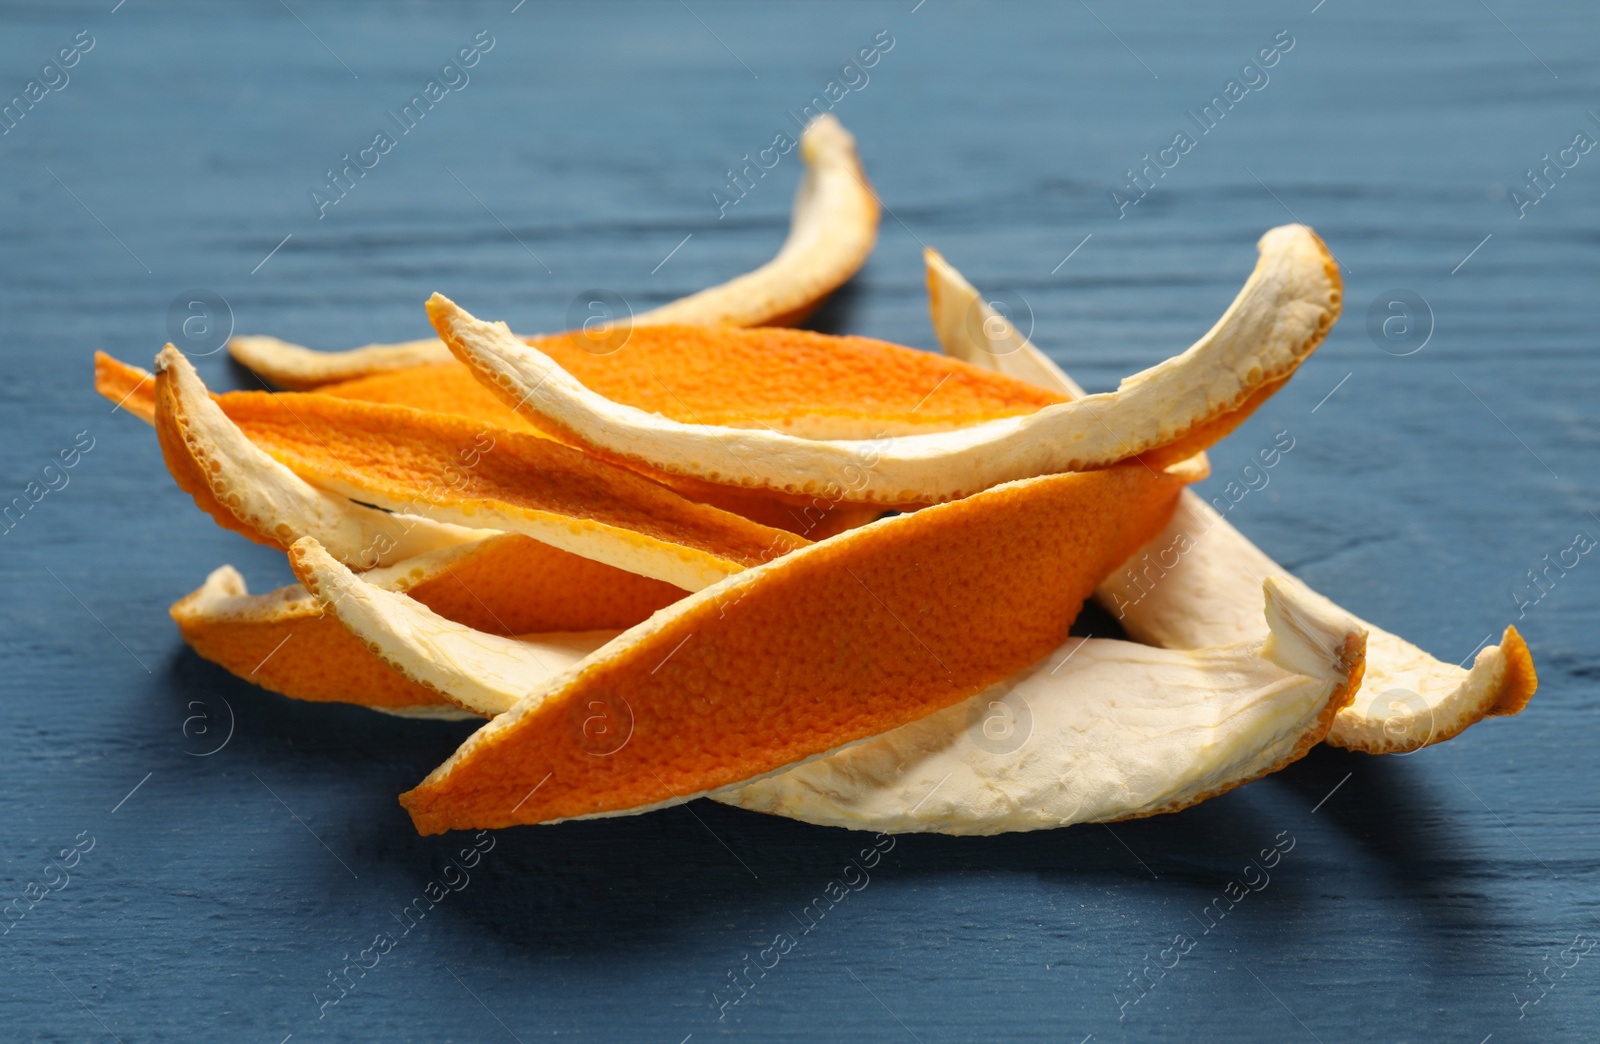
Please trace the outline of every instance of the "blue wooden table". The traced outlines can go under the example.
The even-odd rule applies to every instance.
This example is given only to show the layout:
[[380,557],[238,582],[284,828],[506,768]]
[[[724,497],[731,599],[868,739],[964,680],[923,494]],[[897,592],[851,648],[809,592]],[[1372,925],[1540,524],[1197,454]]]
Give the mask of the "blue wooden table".
[[[0,8],[0,432],[0,500],[25,499],[1,533],[0,901],[48,890],[0,940],[0,1038],[7,1040],[459,1040],[708,1041],[1591,1040],[1600,1034],[1600,848],[1594,751],[1600,744],[1600,561],[1533,586],[1528,574],[1600,527],[1596,280],[1600,265],[1600,101],[1595,10],[1580,0],[1179,4],[918,2],[482,4],[18,2]],[[1513,621],[1528,636],[1542,684],[1529,710],[1408,758],[1375,758],[1322,749],[1279,775],[1173,817],[992,839],[906,837],[769,971],[755,957],[842,872],[863,838],[700,803],[632,818],[500,831],[465,884],[404,932],[401,913],[447,874],[462,837],[418,838],[394,799],[455,748],[468,729],[291,702],[250,687],[186,651],[164,609],[227,561],[261,591],[290,580],[283,556],[219,530],[169,481],[150,431],[91,392],[93,348],[145,365],[166,340],[183,337],[214,387],[254,386],[184,310],[201,290],[246,331],[332,348],[424,335],[423,299],[435,289],[517,329],[559,329],[579,292],[605,287],[642,309],[753,267],[780,242],[798,169],[793,154],[728,205],[728,170],[785,132],[820,95],[854,133],[887,210],[876,256],[815,324],[930,348],[919,251],[936,245],[1093,390],[1182,349],[1213,322],[1251,267],[1256,236],[1291,219],[1316,226],[1344,265],[1348,306],[1332,337],[1286,389],[1212,454],[1215,490],[1281,429],[1296,447],[1231,519],[1324,593],[1453,662]],[[1199,915],[1274,841],[1291,845],[1270,879],[1207,931]],[[326,174],[383,132],[394,142],[334,195]],[[433,80],[435,99],[423,119],[402,111]],[[329,980],[378,958],[340,994]]]

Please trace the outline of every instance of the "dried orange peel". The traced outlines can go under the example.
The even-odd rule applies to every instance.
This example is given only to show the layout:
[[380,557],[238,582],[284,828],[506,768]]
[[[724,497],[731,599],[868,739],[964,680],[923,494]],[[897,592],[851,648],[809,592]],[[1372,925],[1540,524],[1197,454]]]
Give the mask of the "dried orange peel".
[[[1365,632],[1349,617],[1328,608],[1297,585],[1266,582],[1267,636],[1215,649],[1176,651],[1105,639],[1070,639],[1038,662],[977,696],[815,761],[708,795],[720,802],[815,823],[881,831],[987,834],[1147,816],[1180,810],[1286,766],[1320,742],[1360,682]],[[513,708],[539,676],[522,649],[454,625],[346,570],[308,541],[294,550],[297,570],[352,628],[402,673],[442,692],[473,693],[480,712],[497,713]],[[632,707],[604,697],[587,705],[585,739],[603,750],[631,740]]]
[[860,162],[855,139],[833,115],[824,114],[811,121],[800,137],[799,150],[805,169],[793,203],[790,233],[773,259],[756,270],[635,317],[634,325],[676,324],[758,326],[790,325],[804,319],[864,264],[875,244],[881,209]]
[[[952,429],[1002,417],[1023,415],[1064,400],[1061,395],[943,356],[877,340],[788,329],[670,325],[635,330],[623,350],[600,356],[586,349],[587,339],[581,332],[529,339],[587,389],[613,401],[684,423],[775,430],[805,438],[869,438]],[[538,429],[457,362],[380,374],[316,388],[320,394],[467,416],[514,430]],[[108,396],[126,383],[126,377],[104,391]]]
[[[427,308],[439,340],[322,354],[267,339],[236,339],[234,356],[299,393],[211,393],[170,344],[151,373],[96,355],[96,388],[153,426],[175,481],[224,527],[287,552],[299,583],[257,596],[226,566],[170,610],[184,638],[204,657],[275,692],[419,717],[479,716],[490,720],[401,801],[421,833],[638,813],[698,796],[810,822],[873,830],[989,834],[1174,812],[1285,766],[1322,741],[1374,752],[1411,750],[1453,735],[1485,715],[1517,713],[1536,687],[1531,659],[1514,629],[1464,671],[1356,619],[1290,577],[1185,488],[1206,475],[1205,452],[1288,381],[1340,314],[1338,266],[1310,228],[1289,224],[1261,237],[1257,264],[1232,304],[1195,346],[1099,395],[1086,395],[930,250],[929,297],[946,358],[866,339],[743,326],[796,321],[861,266],[876,236],[879,209],[846,132],[823,118],[802,139],[807,170],[784,249],[763,269],[609,328],[520,340],[435,293]],[[1099,592],[1135,641],[1067,637],[1085,598]],[[1180,542],[1184,550],[1153,584],[1130,562]]]
[[[1250,639],[1261,635],[1260,578],[1290,575],[1192,491],[1186,491],[1165,530],[1103,583],[1096,596],[1136,640],[1174,649],[1192,649]],[[1515,715],[1527,705],[1538,685],[1530,653],[1515,627],[1507,627],[1500,643],[1479,650],[1470,669],[1441,662],[1413,644],[1363,620],[1369,635],[1365,679],[1352,705],[1339,713],[1326,743],[1369,753],[1405,753],[1449,739],[1485,717]],[[944,349],[954,356],[1071,396],[1082,396],[1083,389],[982,300],[977,291],[944,259],[931,250],[926,254],[931,310],[936,333]],[[1142,566],[1152,554],[1161,562],[1159,579],[1146,578]],[[1185,548],[1171,567],[1162,550]],[[1323,599],[1306,588],[1306,598]]]
[[[804,539],[682,497],[646,479],[542,438],[480,426],[466,418],[311,394],[234,393],[224,414],[182,355],[169,346],[158,359],[157,426],[168,464],[179,484],[222,524],[262,542],[283,546],[304,535],[338,540],[329,550],[342,561],[364,569],[380,561],[397,561],[438,545],[435,533],[456,542],[496,531],[519,532],[575,554],[692,590],[805,543]],[[392,516],[364,504],[404,513]]]
[[481,322],[438,293],[427,302],[431,320],[453,352],[530,421],[605,458],[706,481],[807,496],[843,487],[852,503],[913,504],[952,500],[1010,480],[1105,466],[1136,456],[1167,450],[1169,458],[1195,454],[1236,424],[1316,348],[1340,312],[1341,286],[1336,265],[1319,238],[1302,225],[1272,229],[1260,239],[1258,263],[1234,302],[1208,333],[1186,352],[1124,380],[1115,392],[1083,397],[1032,412],[944,432],[901,436],[884,445],[861,440],[800,438],[778,432],[681,423],[606,399],[584,386],[548,355],[514,338],[504,324]]
[[158,355],[154,386],[156,430],[165,461],[177,484],[221,526],[257,542],[286,549],[298,536],[313,535],[343,561],[366,568],[398,561],[427,551],[480,538],[484,533],[416,516],[399,517],[315,488],[261,450],[230,420],[208,393],[191,364],[170,344]]
[[1266,635],[1227,646],[1189,651],[1160,649],[1125,641],[1075,638],[986,693],[821,759],[712,796],[728,804],[817,824],[887,832],[993,834],[1172,813],[1266,775],[1302,757],[1328,733],[1336,713],[1349,703],[1362,674],[1366,633],[1353,619],[1322,604],[1296,585],[1269,580],[1265,582]]
[[[405,671],[389,670],[389,675],[404,684],[417,686],[472,714],[488,717],[507,712],[522,694],[547,682],[617,636],[613,629],[508,637],[461,626],[422,608],[422,603],[368,581],[348,584],[335,595],[327,597],[324,586],[312,578],[312,600],[336,613],[346,635],[369,633],[386,625],[412,628],[407,634],[425,654],[407,661]],[[321,569],[344,568],[310,539],[291,550],[292,559],[306,576],[318,575],[305,564],[312,561]],[[459,667],[448,675],[430,665],[437,659]],[[369,644],[368,651],[388,667],[382,646]],[[440,621],[439,626],[429,628],[427,621]],[[353,580],[354,575],[346,570],[342,575]]]
[[[683,595],[681,589],[576,556],[520,535],[504,534],[422,555],[362,574],[368,586],[402,594],[442,617],[493,636],[528,635],[554,632],[619,631],[638,623]],[[389,668],[299,584],[252,596],[237,571],[225,566],[213,572],[202,586],[169,610],[184,640],[202,657],[261,687],[299,700],[351,702],[390,712],[429,713],[456,708],[445,697]]]
[[169,611],[184,640],[198,655],[265,689],[298,699],[316,702],[358,702],[384,712],[451,712],[443,716],[466,716],[441,696],[393,671],[369,653],[357,637],[325,615],[320,604],[297,585],[258,595],[250,594],[242,576],[229,565],[214,570],[200,587],[173,605]]
[[[832,115],[824,114],[812,122],[801,135],[799,150],[805,169],[793,206],[790,234],[769,263],[734,279],[630,318],[632,327],[671,324],[751,326],[789,325],[806,317],[864,264],[876,241],[880,207],[861,166],[854,139]],[[450,353],[436,337],[394,344],[376,344],[341,352],[321,352],[267,336],[238,336],[228,344],[234,359],[281,389],[302,390],[379,373],[453,361]]]
[[[457,363],[445,366],[427,367],[374,376],[318,388],[316,393],[366,402],[411,406],[418,409],[470,417],[518,432],[536,434],[538,430],[504,404]],[[870,506],[853,505],[829,499],[807,503],[751,491],[656,476],[683,495],[773,528],[787,530],[812,540],[822,539],[873,520],[881,511]],[[96,390],[110,401],[153,426],[155,422],[154,374],[96,351]],[[212,395],[226,414],[238,392]]]
[[[591,391],[617,402],[684,423],[776,430],[809,439],[882,437],[946,430],[1028,413],[1066,400],[1062,395],[944,356],[873,339],[780,328],[665,326],[636,331],[623,354],[595,355],[585,350],[583,335],[554,335],[533,342]],[[318,387],[317,394],[471,418],[503,429],[535,433],[542,430],[518,413],[463,366],[454,362],[383,373]],[[154,382],[149,372],[96,352],[96,389],[108,400],[153,424]],[[226,413],[233,398],[250,392],[227,392],[216,397]]]
[[[1479,649],[1470,669],[1440,661],[1406,640],[1364,621],[1369,632],[1367,672],[1353,704],[1339,714],[1327,740],[1330,745],[1371,753],[1406,753],[1453,738],[1483,718],[1515,715],[1525,708],[1538,686],[1531,655],[1516,628],[1508,625],[1499,644]],[[1157,583],[1141,588],[1126,568],[1115,571],[1101,589],[1108,607],[1122,606],[1122,623],[1130,635],[1143,642],[1177,648],[1196,647],[1254,631],[1244,615],[1248,575],[1289,575],[1287,571],[1230,526],[1210,505],[1197,496],[1181,505],[1166,530],[1146,548],[1171,547],[1180,539],[1191,549]]]
[[125,409],[128,413],[153,426],[155,422],[155,388],[154,375],[144,369],[126,364],[102,351],[96,351],[94,357],[96,391],[114,404],[114,409]]
[[[626,632],[552,683],[519,689],[511,679],[505,695],[522,694],[516,705],[481,730],[403,801],[424,834],[468,826],[498,826],[638,811],[738,783],[884,732],[978,693],[1056,647],[1105,568],[1164,521],[1183,485],[1204,475],[1203,464],[1188,462],[1157,472],[1136,462],[1093,472],[1046,476],[996,487],[971,498],[885,519],[786,555],[689,596]],[[300,579],[390,663],[449,692],[449,657],[438,657],[438,634],[454,627],[408,603],[391,613],[345,614],[354,575],[305,540],[290,555]],[[609,740],[594,735],[595,718],[605,721]],[[374,601],[398,602],[385,592],[368,592]]]
[[540,430],[518,415],[494,394],[473,379],[465,367],[453,361],[385,372],[316,387],[317,394],[373,403],[406,406],[422,410],[467,417],[509,430],[536,433]]
[[[537,342],[590,388],[620,402],[684,422],[767,428],[810,437],[858,437],[879,439],[909,432],[945,430],[1000,417],[1021,415],[1062,400],[1058,395],[943,356],[865,338],[831,336],[796,330],[668,326],[636,331],[625,353],[593,355],[582,336],[560,334]],[[538,430],[458,364],[451,363],[375,375],[317,388],[319,394],[473,418],[499,428],[533,434]],[[876,514],[829,497],[826,509],[759,490],[744,490],[654,472],[653,477],[686,496],[816,540],[870,520]],[[149,374],[97,352],[96,386],[103,396],[153,423],[154,386]],[[226,414],[241,394],[235,392],[214,396]]]

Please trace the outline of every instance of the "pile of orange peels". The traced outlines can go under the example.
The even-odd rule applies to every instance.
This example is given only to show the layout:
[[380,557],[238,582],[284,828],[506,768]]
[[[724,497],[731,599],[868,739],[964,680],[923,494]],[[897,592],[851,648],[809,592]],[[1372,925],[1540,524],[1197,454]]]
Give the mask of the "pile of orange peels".
[[[422,833],[634,813],[697,796],[817,823],[875,830],[985,834],[1173,812],[1281,768],[1322,742],[1373,753],[1410,751],[1450,738],[1485,716],[1517,714],[1537,686],[1528,650],[1513,628],[1464,670],[1353,617],[1291,577],[1185,487],[1207,475],[1205,453],[1287,381],[1327,334],[1342,306],[1338,268],[1318,236],[1298,224],[1265,233],[1256,266],[1228,310],[1194,346],[1098,395],[1085,394],[934,252],[927,255],[931,313],[945,356],[873,340],[788,329],[860,269],[876,240],[879,209],[848,132],[825,116],[803,135],[804,175],[788,240],[766,266],[623,323],[524,339],[436,294],[426,305],[437,338],[324,353],[264,337],[235,338],[233,356],[285,391],[210,394],[186,358],[169,344],[150,372],[97,355],[96,389],[154,427],[172,478],[222,527],[285,551],[301,584],[254,596],[226,565],[170,611],[196,653],[276,693],[418,717],[482,717],[487,722],[401,801]],[[1115,608],[1131,640],[1070,637],[1071,625],[1090,596]]]

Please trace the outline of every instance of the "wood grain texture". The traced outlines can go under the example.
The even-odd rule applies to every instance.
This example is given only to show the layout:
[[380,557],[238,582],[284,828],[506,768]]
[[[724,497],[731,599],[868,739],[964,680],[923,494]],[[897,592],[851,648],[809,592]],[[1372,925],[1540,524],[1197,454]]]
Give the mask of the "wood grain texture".
[[[95,845],[0,941],[0,1038],[31,1040],[694,1040],[1459,1040],[1593,1039],[1600,1024],[1600,953],[1560,969],[1575,935],[1597,940],[1600,563],[1586,557],[1520,613],[1512,596],[1582,531],[1600,538],[1595,281],[1600,258],[1600,154],[1586,154],[1519,217],[1526,171],[1600,125],[1594,12],[1579,0],[1209,5],[878,3],[335,4],[94,2],[11,4],[0,12],[0,100],[13,97],[83,30],[95,45],[0,138],[0,501],[55,485],[0,536],[0,692],[4,692],[0,902],[19,896],[82,831]],[[1022,326],[1094,391],[1187,345],[1209,326],[1247,274],[1260,231],[1296,218],[1316,227],[1346,266],[1347,314],[1299,376],[1212,455],[1214,496],[1281,430],[1295,445],[1228,517],[1332,598],[1452,660],[1514,621],[1529,640],[1543,683],[1528,711],[1409,758],[1376,759],[1327,749],[1273,778],[1174,817],[1008,838],[903,838],[821,919],[816,902],[874,840],[700,803],[631,819],[499,832],[464,884],[405,933],[397,916],[420,896],[462,880],[448,863],[473,837],[417,838],[395,798],[453,750],[468,728],[292,703],[245,685],[184,650],[164,609],[226,561],[262,591],[289,578],[282,556],[216,529],[166,477],[152,433],[92,394],[90,353],[98,347],[145,366],[169,335],[168,304],[204,287],[229,301],[238,328],[330,348],[426,335],[422,301],[435,289],[518,330],[556,329],[600,287],[646,309],[759,264],[781,240],[799,164],[791,152],[718,218],[727,169],[758,153],[883,30],[895,42],[836,104],[889,211],[873,261],[811,325],[930,347],[919,250],[935,245],[980,287],[1020,308]],[[1401,357],[1368,337],[1367,309],[1399,287],[1427,299],[1435,327],[1425,348]],[[495,44],[408,134],[388,121],[483,29]],[[1208,133],[1189,119],[1283,31],[1295,42]],[[398,142],[319,219],[309,190],[386,128]],[[1183,129],[1197,141],[1123,218],[1110,194]],[[385,931],[398,940],[336,1005],[327,980]],[[1280,836],[1294,846],[1221,921],[1218,902]],[[220,352],[196,360],[212,387],[254,387]],[[94,444],[64,473],[43,470],[82,431]],[[786,931],[797,943],[764,975],[761,952]]]

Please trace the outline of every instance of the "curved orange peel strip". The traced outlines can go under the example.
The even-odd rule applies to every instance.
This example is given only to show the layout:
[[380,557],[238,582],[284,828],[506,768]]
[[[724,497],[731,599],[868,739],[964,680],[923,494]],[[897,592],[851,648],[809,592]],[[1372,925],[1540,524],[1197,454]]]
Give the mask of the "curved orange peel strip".
[[[398,565],[372,570],[369,582],[411,595],[445,616],[488,632],[519,633],[616,629],[632,625],[682,595],[678,588],[568,553],[519,535],[467,531],[421,519],[392,516],[316,490],[250,445],[207,395],[192,368],[177,352],[164,360],[161,381],[105,356],[97,358],[97,383],[104,390],[149,388],[150,419],[178,445],[168,458],[198,501],[225,525],[263,543],[280,543],[308,531],[337,542],[360,564],[399,559]],[[237,572],[228,566],[214,572],[201,588],[172,606],[171,613],[186,641],[203,657],[266,688],[300,700],[355,702],[382,710],[423,712],[446,701],[385,667],[297,585],[252,597]],[[435,549],[414,553],[433,542],[408,535],[441,532],[450,538]]]
[[[1064,400],[1060,395],[939,355],[873,339],[780,328],[665,326],[635,330],[621,350],[600,356],[586,349],[587,339],[582,333],[536,338],[529,341],[589,390],[609,400],[684,423],[770,429],[809,439],[872,438],[952,429],[1002,417],[1026,414]],[[318,388],[319,393],[474,417],[518,430],[532,425],[457,362],[371,376]]]
[[[316,393],[361,401],[400,405],[479,419],[515,431],[537,434],[538,430],[508,407],[458,363],[384,374],[319,388]],[[657,475],[680,494],[776,529],[784,529],[811,540],[823,539],[870,521],[880,513],[879,509],[835,502],[828,498],[808,503],[796,503],[758,491],[747,491]],[[155,422],[154,376],[148,372],[96,351],[96,389],[101,395],[154,426]],[[238,392],[212,395],[226,414]]]
[[[948,430],[1003,417],[1022,415],[1065,400],[1063,396],[945,356],[863,337],[834,336],[793,329],[670,326],[636,331],[623,352],[597,356],[583,349],[582,335],[557,335],[534,342],[584,385],[611,400],[686,423],[773,429],[806,438],[867,438]],[[467,417],[505,429],[533,434],[541,431],[455,361],[320,385],[317,394]],[[149,423],[154,423],[154,381],[149,372],[96,351],[95,387],[102,396]],[[215,396],[226,412],[234,391]]]
[[800,537],[685,498],[641,476],[546,439],[484,426],[466,418],[335,398],[313,393],[238,393],[229,400],[229,413],[256,452],[264,452],[315,487],[378,506],[442,521],[522,533],[564,550],[690,590],[806,544]]
[[1228,646],[1181,652],[1108,639],[1071,639],[1048,656],[985,693],[820,760],[712,796],[723,803],[818,824],[877,831],[985,834],[1119,820],[1175,812],[1273,772],[1300,758],[1323,738],[1360,683],[1366,634],[1354,620],[1319,603],[1295,584],[1265,580],[1267,635]]
[[156,357],[155,424],[164,459],[177,484],[221,526],[259,543],[286,549],[297,537],[311,535],[345,562],[363,569],[394,562],[428,551],[481,538],[484,533],[423,518],[401,518],[316,489],[266,454],[234,424],[207,392],[193,366],[170,344]]
[[[570,554],[518,534],[504,534],[430,553],[362,574],[367,585],[403,594],[445,618],[494,636],[584,631],[616,631],[635,625],[683,595],[681,589]],[[303,700],[348,702],[385,710],[453,707],[445,698],[388,667],[299,584],[252,596],[231,566],[214,571],[203,587],[173,605],[171,613],[184,639],[198,654],[242,678],[289,697]]]
[[[632,317],[632,326],[671,324],[756,326],[790,324],[804,318],[860,268],[875,244],[880,208],[861,167],[854,140],[833,115],[826,114],[813,121],[800,137],[800,155],[806,167],[794,202],[790,233],[775,257],[766,264],[735,279]],[[451,353],[435,338],[334,352],[316,351],[271,337],[239,335],[228,343],[234,359],[280,388],[300,390],[377,373],[451,361]]]
[[[1094,472],[1042,477],[1001,486],[961,501],[887,518],[739,574],[676,603],[623,634],[555,682],[534,690],[479,732],[403,801],[423,833],[470,826],[504,825],[637,811],[750,779],[888,730],[971,696],[1058,646],[1100,573],[1161,524],[1183,485],[1204,473],[1192,464],[1156,472],[1134,463]],[[452,682],[422,672],[451,666],[412,639],[427,611],[403,602],[394,616],[344,620],[394,664],[407,664],[447,692]],[[331,601],[358,580],[302,542],[292,556],[301,581]],[[430,636],[453,625],[435,617],[421,630]],[[374,599],[402,602],[379,591]]]
[[[836,337],[788,329],[664,327],[636,331],[626,351],[599,357],[586,350],[581,336],[555,336],[538,342],[588,386],[619,401],[681,420],[737,426],[765,426],[813,437],[882,437],[918,430],[943,430],[992,418],[1031,412],[1062,397],[942,356],[867,338]],[[370,376],[317,388],[318,394],[464,416],[526,434],[539,431],[456,362]],[[838,496],[792,498],[652,472],[649,476],[692,499],[816,540],[865,523],[879,511],[839,501]],[[110,401],[123,403],[135,413],[147,398],[153,412],[153,387],[144,371],[97,352],[96,388]],[[226,413],[240,392],[214,396]]]
[[385,666],[348,630],[324,614],[321,604],[297,584],[260,595],[251,595],[239,573],[229,565],[212,571],[202,586],[173,605],[169,611],[183,638],[198,655],[261,687],[297,699],[316,702],[358,702],[370,708],[387,712],[421,712],[444,717],[465,716],[444,698]]
[[126,364],[102,351],[96,351],[94,357],[96,390],[104,397],[132,415],[153,426],[155,422],[155,392],[154,375],[144,369]]
[[[1289,574],[1192,491],[1185,491],[1167,528],[1098,588],[1097,597],[1136,639],[1160,646],[1186,649],[1242,641],[1261,634],[1259,578]],[[1338,714],[1328,744],[1374,754],[1410,752],[1451,738],[1486,716],[1515,715],[1526,706],[1538,684],[1528,647],[1514,627],[1507,627],[1500,643],[1480,650],[1470,670],[1440,662],[1416,646],[1366,621],[1359,621],[1369,631],[1367,664],[1362,689],[1351,706]],[[1083,395],[1082,389],[979,298],[977,291],[945,260],[930,249],[926,259],[933,323],[942,346],[952,355],[1070,395]],[[1160,579],[1148,581],[1142,572],[1151,555],[1160,563]],[[1169,568],[1170,549],[1187,548]]]
[[1207,334],[1186,352],[1124,380],[1117,391],[1048,406],[1030,414],[939,433],[902,436],[885,445],[857,440],[809,440],[774,432],[678,423],[604,398],[585,387],[542,352],[514,339],[504,324],[480,322],[438,293],[427,304],[436,329],[455,353],[525,416],[568,440],[609,458],[706,481],[806,495],[844,487],[854,503],[913,504],[954,499],[1009,480],[1103,466],[1166,447],[1183,457],[1205,448],[1190,436],[1209,431],[1214,438],[1227,431],[1225,419],[1258,401],[1262,389],[1285,380],[1322,340],[1340,310],[1341,288],[1336,264],[1319,239],[1304,225],[1274,228],[1260,239],[1258,264],[1233,303]]

